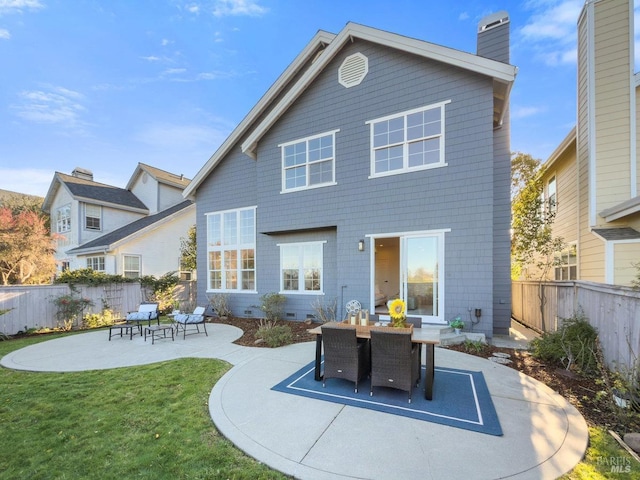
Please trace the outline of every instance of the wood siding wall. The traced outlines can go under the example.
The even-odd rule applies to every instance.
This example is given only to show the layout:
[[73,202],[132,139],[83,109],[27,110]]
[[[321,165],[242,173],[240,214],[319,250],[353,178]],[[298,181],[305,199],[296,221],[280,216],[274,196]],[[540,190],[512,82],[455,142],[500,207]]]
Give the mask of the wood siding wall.
[[[57,285],[33,286],[0,286],[0,310],[9,310],[5,315],[0,315],[0,332],[9,335],[14,335],[21,331],[32,329],[53,328],[60,326],[56,317],[57,309],[52,300],[71,292],[69,286],[65,284]],[[86,309],[84,313],[99,313],[103,307],[103,299],[118,317],[122,317],[128,312],[137,310],[140,303],[147,300],[145,293],[139,283],[127,283],[90,287],[81,285],[77,286],[79,296],[92,300],[94,305]],[[195,306],[195,299],[196,291],[195,282],[181,282],[176,289],[175,296],[180,302],[180,308],[186,311],[192,311]]]
[[[574,282],[512,282],[512,315],[514,319],[536,330],[547,332],[556,331],[563,319],[568,318],[581,309],[590,323],[598,332],[606,363],[611,370],[621,366],[631,368],[640,357],[640,292],[627,287],[620,287],[581,281]],[[544,307],[544,322],[540,312],[540,298],[539,291],[543,289],[546,301]]]

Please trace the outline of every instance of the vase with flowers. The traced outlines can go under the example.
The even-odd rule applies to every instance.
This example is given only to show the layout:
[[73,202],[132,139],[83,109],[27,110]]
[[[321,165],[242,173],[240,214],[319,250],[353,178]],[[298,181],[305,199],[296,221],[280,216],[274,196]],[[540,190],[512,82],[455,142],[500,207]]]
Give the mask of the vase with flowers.
[[397,328],[406,328],[406,307],[405,302],[401,299],[394,299],[389,305],[389,312],[391,319],[391,326]]

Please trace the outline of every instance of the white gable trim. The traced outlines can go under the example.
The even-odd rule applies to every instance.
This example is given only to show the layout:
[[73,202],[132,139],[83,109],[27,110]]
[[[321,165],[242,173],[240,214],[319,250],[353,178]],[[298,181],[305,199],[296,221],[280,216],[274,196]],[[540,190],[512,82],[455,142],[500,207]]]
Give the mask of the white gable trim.
[[[509,86],[515,79],[517,68],[513,66],[468,53],[419,40],[352,23],[348,23],[346,27],[338,34],[318,60],[300,79],[247,138],[242,144],[242,151],[255,159],[257,144],[262,137],[338,53],[346,43],[356,38],[376,43],[482,74],[492,77],[497,81]],[[506,95],[508,96],[510,88],[508,86]]]
[[249,112],[195,176],[183,192],[183,197],[187,198],[195,193],[195,191],[220,161],[242,137],[255,120],[265,111],[277,96],[289,83],[292,79],[312,56],[318,55],[317,48],[330,43],[336,35],[323,31],[319,31],[301,52],[273,84]]

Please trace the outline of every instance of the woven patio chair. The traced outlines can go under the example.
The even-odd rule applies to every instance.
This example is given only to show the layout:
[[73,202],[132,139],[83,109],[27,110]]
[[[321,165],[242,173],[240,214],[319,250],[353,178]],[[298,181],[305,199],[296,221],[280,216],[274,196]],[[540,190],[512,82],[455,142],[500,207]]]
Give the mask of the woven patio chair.
[[411,403],[412,389],[419,384],[419,345],[411,344],[411,332],[396,332],[393,328],[371,329],[371,388],[370,395],[373,396],[373,386],[383,386],[407,391],[409,395],[409,403]]
[[370,353],[368,341],[358,341],[355,327],[332,327],[324,325],[322,327],[322,335],[324,347],[324,368],[323,387],[325,387],[327,378],[340,378],[355,382],[355,392],[358,393],[358,383],[363,377],[369,373],[370,367]]

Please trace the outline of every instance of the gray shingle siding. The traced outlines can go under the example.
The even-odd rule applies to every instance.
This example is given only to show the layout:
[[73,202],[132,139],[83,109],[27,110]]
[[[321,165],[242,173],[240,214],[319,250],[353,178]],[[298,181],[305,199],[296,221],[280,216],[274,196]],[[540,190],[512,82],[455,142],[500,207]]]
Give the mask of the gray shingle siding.
[[[257,294],[232,294],[232,308],[237,316],[250,309],[256,316],[260,295],[279,290],[280,258],[277,243],[324,240],[324,302],[337,299],[339,312],[344,313],[344,302],[357,298],[365,308],[373,309],[370,303],[371,254],[368,242],[364,253],[357,250],[357,241],[370,234],[449,229],[445,236],[444,280],[445,284],[444,319],[459,315],[470,321],[468,309],[482,308],[482,321],[473,330],[492,336],[494,322],[501,325],[509,319],[493,318],[500,305],[493,294],[497,285],[501,297],[509,280],[508,243],[509,199],[509,165],[508,134],[493,132],[493,80],[488,77],[357,39],[336,56],[258,143],[256,162],[235,148],[197,190],[198,223],[207,212],[257,205]],[[370,179],[370,128],[366,121],[443,101],[451,101],[445,107],[445,167]],[[336,185],[282,194],[281,150],[277,145],[336,129]],[[338,69],[344,58],[356,52],[364,54],[369,60],[369,73],[359,86],[347,89],[337,83]],[[301,320],[313,312],[311,305],[317,295],[288,295],[285,310]],[[198,235],[199,298],[206,298],[206,232],[200,227]],[[315,232],[307,228],[336,227]]]

